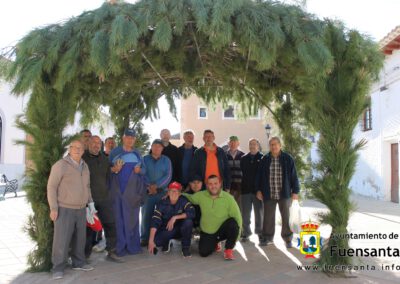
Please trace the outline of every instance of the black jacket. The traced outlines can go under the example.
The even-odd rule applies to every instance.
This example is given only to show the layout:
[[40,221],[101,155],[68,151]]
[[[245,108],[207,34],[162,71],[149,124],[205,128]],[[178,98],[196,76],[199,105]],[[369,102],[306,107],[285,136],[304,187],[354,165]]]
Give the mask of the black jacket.
[[[300,188],[296,170],[294,161],[292,157],[288,154],[282,151],[279,157],[279,159],[282,169],[282,185],[281,198],[290,198],[292,193],[299,194]],[[270,194],[270,186],[269,181],[271,158],[271,153],[267,153],[262,159],[259,168],[257,176],[257,181],[256,185],[257,189],[263,193],[264,200],[268,200],[271,199]]]
[[94,202],[96,203],[103,201],[108,200],[110,196],[109,193],[110,165],[109,159],[101,152],[97,155],[91,155],[89,151],[85,151],[85,152],[81,158],[85,161],[89,168],[90,174],[90,184],[92,197]]
[[166,156],[171,160],[172,168],[173,172],[172,173],[172,178],[171,182],[175,181],[179,181],[181,173],[181,167],[179,157],[179,153],[178,148],[174,145],[170,143],[169,142],[168,146],[164,147],[162,154]]
[[[179,173],[178,180],[181,184],[182,182],[182,175],[183,171],[182,164],[184,156],[184,153],[185,149],[184,144],[178,148],[178,159],[180,167],[180,171]],[[198,148],[192,145],[192,152],[193,156],[192,157],[192,162],[193,160],[194,154],[195,152]],[[190,180],[190,168],[189,170],[189,182]]]
[[[203,146],[195,151],[191,166],[190,177],[192,178],[196,176],[196,175],[201,177],[203,181],[203,185],[204,185],[206,166],[207,154]],[[231,178],[230,171],[227,158],[225,153],[223,149],[218,146],[216,152],[217,157],[220,175],[223,180],[223,189],[230,189],[231,183]]]
[[252,155],[248,153],[243,156],[242,157],[240,161],[240,167],[242,172],[241,193],[244,194],[254,193],[254,195],[257,191],[256,184],[256,180],[258,169],[263,155],[259,152],[254,155]]
[[168,223],[170,219],[174,216],[179,215],[186,212],[187,219],[191,219],[195,218],[196,213],[193,205],[189,202],[187,198],[183,196],[180,196],[176,204],[172,205],[169,198],[160,200],[156,205],[152,219],[151,224],[151,228],[155,228],[165,230]]

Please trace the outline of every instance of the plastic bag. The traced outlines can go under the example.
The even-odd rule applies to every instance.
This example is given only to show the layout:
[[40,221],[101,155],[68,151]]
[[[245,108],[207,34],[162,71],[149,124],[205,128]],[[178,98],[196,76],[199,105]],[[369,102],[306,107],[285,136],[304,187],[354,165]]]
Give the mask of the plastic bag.
[[301,221],[302,223],[301,214],[301,208],[299,203],[298,200],[293,200],[289,211],[289,224],[290,228],[293,233],[299,234],[301,230]]
[[100,220],[97,215],[98,214],[94,214],[93,217],[93,223],[90,223],[87,219],[86,225],[91,229],[96,232],[100,232],[103,228],[102,224]]

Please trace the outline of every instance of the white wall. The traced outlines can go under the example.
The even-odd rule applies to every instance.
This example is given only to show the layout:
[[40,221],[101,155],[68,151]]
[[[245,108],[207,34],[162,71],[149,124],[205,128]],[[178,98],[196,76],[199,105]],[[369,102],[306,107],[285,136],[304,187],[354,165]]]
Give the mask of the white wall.
[[[391,143],[398,143],[400,138],[400,51],[396,50],[392,55],[386,57],[384,68],[381,73],[380,80],[372,86],[371,95],[372,130],[363,132],[360,127],[357,127],[354,134],[354,140],[358,141],[365,138],[368,141],[366,146],[359,153],[359,158],[355,174],[351,182],[351,186],[354,192],[363,195],[372,197],[383,200],[389,201],[391,193],[391,166],[390,147]],[[384,84],[388,90],[379,90]]]
[[1,145],[0,168],[0,173],[6,174],[8,178],[12,179],[15,178],[22,179],[25,168],[25,151],[23,146],[17,145],[15,144],[15,140],[24,140],[25,136],[24,132],[15,127],[15,122],[16,116],[22,113],[25,106],[26,98],[11,96],[11,86],[10,84],[0,80],[0,114],[2,121]]

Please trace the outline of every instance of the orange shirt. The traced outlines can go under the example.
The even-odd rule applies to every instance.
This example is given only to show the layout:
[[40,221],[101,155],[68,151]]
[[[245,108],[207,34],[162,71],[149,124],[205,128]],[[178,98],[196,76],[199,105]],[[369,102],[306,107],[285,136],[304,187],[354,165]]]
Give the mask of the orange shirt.
[[215,175],[220,179],[221,179],[219,169],[217,157],[216,152],[217,149],[215,145],[215,149],[212,151],[204,147],[205,150],[207,155],[206,160],[206,167],[204,181],[206,184],[207,178],[211,175]]

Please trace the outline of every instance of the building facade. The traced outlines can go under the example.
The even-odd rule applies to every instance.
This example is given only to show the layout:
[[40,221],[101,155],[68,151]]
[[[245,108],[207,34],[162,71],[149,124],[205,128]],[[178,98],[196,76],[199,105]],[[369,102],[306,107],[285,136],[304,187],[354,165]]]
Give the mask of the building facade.
[[15,120],[18,115],[22,114],[27,102],[27,97],[16,97],[11,95],[12,85],[0,79],[0,174],[5,174],[8,179],[15,179],[22,180],[24,175],[25,167],[25,147],[20,145],[16,145],[16,140],[25,140],[25,133],[15,126]]
[[188,129],[192,129],[195,133],[195,139],[194,144],[199,147],[204,144],[202,138],[204,130],[209,129],[213,130],[216,138],[215,143],[219,146],[225,146],[230,136],[234,135],[238,137],[241,143],[241,151],[248,152],[248,139],[255,138],[259,140],[263,150],[267,149],[267,137],[265,127],[267,123],[271,125],[271,132],[270,137],[277,133],[278,129],[270,115],[263,109],[258,112],[255,116],[244,119],[240,118],[237,110],[234,104],[228,104],[225,108],[220,104],[213,106],[209,106],[196,96],[192,94],[189,98],[181,100],[181,115],[180,117],[181,131],[180,139],[183,144],[183,133]]
[[385,56],[384,66],[380,75],[379,81],[374,84],[371,89],[370,96],[371,103],[369,108],[364,112],[360,120],[360,124],[355,131],[354,136],[354,141],[366,140],[367,144],[359,153],[359,157],[355,174],[351,182],[352,189],[355,193],[372,197],[377,199],[399,203],[399,153],[398,155],[400,136],[400,26],[398,26],[383,39],[380,42],[381,49]]

